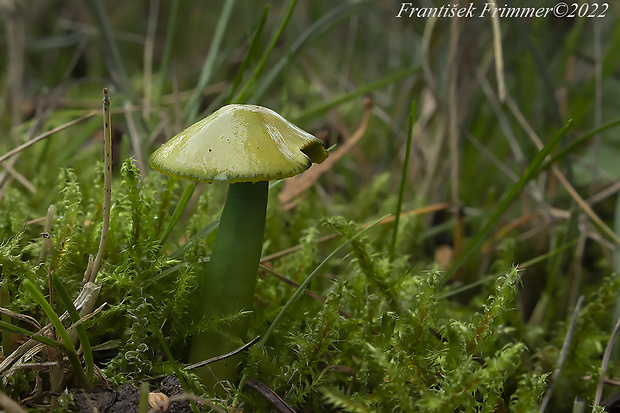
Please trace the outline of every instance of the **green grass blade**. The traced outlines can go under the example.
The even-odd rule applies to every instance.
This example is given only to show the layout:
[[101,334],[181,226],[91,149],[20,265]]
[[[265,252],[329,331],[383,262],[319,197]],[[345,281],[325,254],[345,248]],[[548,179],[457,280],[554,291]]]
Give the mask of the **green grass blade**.
[[456,261],[444,275],[441,282],[441,286],[447,283],[465,261],[482,243],[488,234],[498,221],[527,182],[536,177],[540,170],[540,166],[546,157],[573,125],[573,121],[569,120],[563,128],[555,134],[539,152],[535,157],[521,177],[511,188],[482,230],[478,232],[476,236],[465,251]]
[[[437,296],[437,300],[443,300],[489,282],[493,282],[497,280],[497,277],[504,275],[505,271],[483,276],[478,280],[468,284],[451,289]],[[577,244],[577,239],[573,239],[572,241],[568,242],[564,245],[544,254],[540,255],[520,264],[519,267],[524,269],[530,266],[532,266],[566,251]]]
[[235,93],[242,79],[244,73],[256,49],[260,35],[264,27],[270,8],[269,6],[265,6],[262,14],[253,36],[250,42],[248,49],[244,58],[235,77],[228,100],[228,103],[244,103],[237,97],[235,97]]
[[[84,361],[86,368],[86,376],[89,383],[93,383],[94,377],[94,360],[90,343],[86,329],[82,323],[75,326],[75,327],[82,349]],[[64,285],[55,272],[52,272],[52,283],[55,291],[61,300],[67,311],[72,322],[77,323],[81,318],[70,297]]]
[[84,371],[80,362],[76,351],[67,331],[57,315],[49,303],[45,299],[41,293],[30,280],[25,279],[22,284],[22,285],[29,293],[45,313],[52,323],[57,333],[60,337],[66,350],[66,354],[71,364],[78,385],[82,387],[88,387],[88,382]]
[[403,166],[398,198],[396,207],[393,233],[389,251],[390,260],[394,258],[394,255],[398,232],[400,214],[402,210],[402,206],[407,177],[407,173],[410,157],[412,141],[412,135],[415,116],[415,107],[416,109],[415,100],[411,104],[407,139],[405,157]]
[[[168,344],[161,331],[156,325],[150,313],[150,308],[143,312],[147,319],[152,332],[159,342],[171,365],[173,370],[181,385],[184,391],[189,392],[190,390],[189,386],[188,386],[184,376],[169,347]],[[198,409],[195,403],[190,399],[191,408],[193,412],[198,413]]]
[[[193,236],[184,244],[168,256],[169,258],[174,259],[181,257],[186,250],[198,239],[203,239],[218,228],[220,223],[221,209],[220,212],[220,216],[219,216],[200,230]],[[269,188],[270,190],[280,184],[284,180],[282,179],[270,182]]]
[[185,188],[183,193],[174,211],[172,216],[161,237],[158,243],[159,246],[162,246],[177,223],[189,200],[193,194],[196,184],[195,182],[190,182]]
[[219,53],[222,41],[231,16],[235,0],[227,0],[224,4],[218,20],[218,22],[209,47],[209,51],[203,65],[199,79],[193,94],[186,107],[184,119],[186,124],[192,124],[198,114],[200,104],[203,90],[208,84],[215,71],[215,67],[216,59]]
[[110,53],[113,66],[109,68],[112,76],[117,82],[122,91],[128,95],[133,96],[133,90],[128,73],[125,68],[124,62],[113,34],[104,5],[100,0],[87,0],[86,2],[94,16],[100,29],[104,44]]
[[361,86],[356,90],[339,95],[327,101],[309,108],[298,115],[295,119],[298,122],[315,117],[333,107],[355,98],[371,92],[375,90],[411,75],[419,71],[420,67],[407,67],[409,68],[400,69],[381,78],[368,83]]
[[150,387],[149,383],[146,381],[141,383],[140,387],[139,396],[139,400],[138,413],[147,413],[149,410],[149,399],[148,401],[149,395]]
[[550,159],[544,162],[540,167],[539,172],[547,169],[556,162],[570,152],[585,142],[592,137],[598,134],[619,124],[620,124],[620,118],[617,118],[585,134],[581,137],[573,142],[563,147],[550,157]]
[[[11,354],[13,350],[13,340],[10,331],[2,329],[2,352],[5,357]],[[7,308],[10,306],[10,294],[8,286],[8,282],[9,281],[5,280],[0,283],[0,307]],[[3,313],[1,317],[2,321],[9,324],[11,323],[11,317],[7,314]]]
[[0,321],[0,328],[3,332],[5,331],[26,337],[66,353],[66,349],[64,345],[48,337],[38,335],[25,329],[4,321]]
[[291,47],[287,54],[277,62],[269,73],[265,76],[257,90],[255,97],[256,101],[260,101],[272,83],[276,81],[280,76],[288,61],[294,58],[310,41],[324,33],[346,19],[362,7],[374,3],[373,1],[366,0],[353,3],[346,3],[331,10],[320,18],[307,29],[297,40]]
[[304,281],[300,285],[288,301],[280,311],[265,333],[257,344],[257,347],[263,347],[283,316],[292,305],[297,301],[299,297],[303,295],[308,286],[314,277],[321,272],[328,262],[353,241],[358,238],[377,225],[389,215],[386,215],[360,231],[351,238],[339,246],[326,257]]
[[180,0],[172,0],[170,7],[171,7],[167,27],[165,43],[160,64],[159,83],[155,98],[155,107],[159,107],[161,103],[161,98],[163,94],[164,84],[167,78],[168,69],[170,65],[171,57],[171,51],[173,46],[174,36],[177,29],[177,20]]
[[[614,218],[614,230],[617,235],[620,236],[620,192],[616,199],[615,211]],[[613,270],[616,274],[620,274],[620,245],[615,245],[613,252]],[[613,320],[620,320],[620,295],[616,299],[616,303],[613,315]],[[613,351],[613,357],[617,360],[620,348],[616,342]]]
[[291,0],[283,18],[281,19],[280,24],[269,45],[260,60],[253,73],[253,76],[246,83],[243,88],[235,98],[235,101],[245,101],[247,98],[247,94],[249,89],[253,84],[256,79],[258,79],[261,74],[269,56],[280,39],[289,21],[297,1],[298,0]]
[[184,244],[168,256],[169,258],[174,259],[178,258],[183,255],[184,252],[198,239],[202,239],[218,228],[220,221],[219,217],[201,229]]
[[[620,55],[618,51],[620,48],[620,25],[614,25],[612,33],[608,34],[608,38],[607,49],[600,63],[602,68],[602,80],[604,83],[613,72],[617,66]],[[593,74],[587,85],[582,92],[576,95],[571,104],[571,113],[576,123],[581,124],[581,121],[585,119],[592,107],[594,100],[592,97],[594,93],[595,83],[595,77]]]

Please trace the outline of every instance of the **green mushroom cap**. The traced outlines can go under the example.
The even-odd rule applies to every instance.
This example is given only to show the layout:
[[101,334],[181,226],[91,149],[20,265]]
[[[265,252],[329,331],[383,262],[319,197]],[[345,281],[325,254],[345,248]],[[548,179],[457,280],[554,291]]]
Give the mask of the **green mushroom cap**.
[[314,136],[296,126],[271,109],[254,105],[231,104],[223,107],[205,118],[189,127],[158,148],[149,158],[150,165],[156,170],[167,175],[205,182],[254,182],[281,179],[299,174],[310,167],[312,163],[321,163],[327,158],[328,154],[322,142]]

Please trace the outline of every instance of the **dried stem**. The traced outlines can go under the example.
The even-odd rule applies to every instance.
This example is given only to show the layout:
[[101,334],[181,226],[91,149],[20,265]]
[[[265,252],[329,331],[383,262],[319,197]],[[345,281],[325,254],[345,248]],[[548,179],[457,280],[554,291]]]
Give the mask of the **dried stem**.
[[109,227],[111,204],[111,173],[112,169],[111,146],[111,135],[110,112],[110,101],[107,88],[104,88],[103,93],[104,143],[104,199],[103,222],[101,237],[98,252],[93,265],[91,273],[89,275],[89,281],[94,282],[101,264],[107,238]]

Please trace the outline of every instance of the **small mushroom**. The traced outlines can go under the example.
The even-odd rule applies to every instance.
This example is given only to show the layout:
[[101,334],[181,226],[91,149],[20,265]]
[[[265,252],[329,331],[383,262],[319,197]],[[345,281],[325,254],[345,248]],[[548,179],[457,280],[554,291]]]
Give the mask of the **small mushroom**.
[[[163,145],[150,156],[149,162],[153,168],[166,175],[205,182],[229,182],[229,188],[207,271],[199,280],[199,293],[202,307],[195,319],[221,317],[252,309],[257,274],[263,240],[268,192],[268,181],[289,177],[301,173],[315,163],[322,163],[328,156],[323,144],[319,139],[294,125],[274,111],[261,106],[233,104],[225,106],[181,132]],[[221,337],[205,333],[192,338],[189,361],[197,362],[229,352],[236,346]],[[233,358],[216,362],[195,371],[207,385],[227,380],[233,381],[238,375],[237,361]],[[237,338],[246,339],[247,317],[231,325],[230,330]]]
[[159,412],[164,412],[168,410],[170,402],[168,397],[166,394],[159,392],[150,392],[148,395],[148,403],[151,408]]

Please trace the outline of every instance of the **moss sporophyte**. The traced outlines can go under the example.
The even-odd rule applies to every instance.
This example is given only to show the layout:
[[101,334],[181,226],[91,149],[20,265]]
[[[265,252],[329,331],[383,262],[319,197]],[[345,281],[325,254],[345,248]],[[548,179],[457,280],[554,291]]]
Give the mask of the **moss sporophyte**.
[[[207,271],[199,277],[200,307],[198,313],[189,315],[198,321],[230,316],[252,309],[255,288],[264,232],[269,181],[293,176],[302,172],[315,163],[322,163],[328,155],[323,143],[317,138],[294,125],[274,111],[261,106],[233,104],[223,107],[175,136],[154,152],[149,159],[151,166],[163,174],[204,182],[226,182],[230,184]],[[198,362],[232,351],[234,344],[218,335],[205,332],[192,337],[189,362]],[[222,381],[234,381],[238,375],[238,359],[232,358],[219,361],[198,369],[197,373],[208,387]],[[228,332],[241,339],[246,339],[247,316],[229,325]]]

